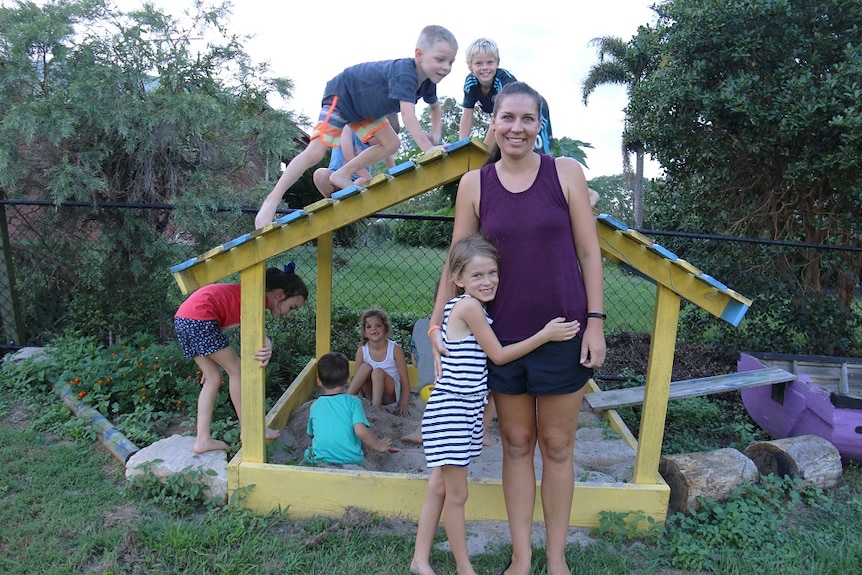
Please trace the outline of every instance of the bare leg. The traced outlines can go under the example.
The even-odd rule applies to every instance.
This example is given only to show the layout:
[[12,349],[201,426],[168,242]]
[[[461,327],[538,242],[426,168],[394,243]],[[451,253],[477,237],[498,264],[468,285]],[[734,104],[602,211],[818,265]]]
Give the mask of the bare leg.
[[573,454],[575,443],[578,416],[586,387],[575,393],[559,396],[537,397],[538,419],[538,441],[542,456],[543,467],[541,489],[547,541],[546,555],[549,575],[571,575],[565,556],[565,548],[573,497],[574,475]]
[[352,175],[363,169],[383,161],[390,155],[395,153],[400,146],[400,140],[390,125],[376,131],[374,135],[379,143],[368,147],[346,163],[330,176],[330,183],[339,190],[353,185]]
[[496,409],[493,394],[489,394],[488,401],[485,407],[484,413],[483,436],[483,446],[489,446],[497,444],[498,440],[495,436],[491,434],[489,428],[492,421],[496,416]]
[[264,200],[255,219],[255,228],[259,229],[270,223],[273,219],[277,208],[282,199],[284,194],[302,175],[308,169],[322,160],[326,153],[327,147],[319,138],[315,138],[309,144],[304,151],[293,158],[288,164],[273,189]]
[[536,493],[535,484],[536,480],[533,458],[537,441],[536,410],[535,398],[526,394],[518,395],[510,395],[494,393],[503,447],[503,460],[502,481],[505,501],[513,549],[511,566],[507,569],[507,575],[527,575],[530,571],[532,555],[531,536]]
[[408,434],[401,437],[402,442],[415,444],[420,445],[422,444],[421,423],[414,432]]
[[337,189],[331,184],[329,179],[333,171],[326,168],[318,168],[313,175],[313,180],[315,185],[318,190],[325,198],[329,198]]
[[445,495],[443,507],[444,511],[443,517],[445,529],[452,553],[456,563],[456,570],[459,575],[476,575],[469,558],[466,541],[465,508],[468,495],[467,467],[446,465],[441,468],[445,489]]
[[372,406],[378,408],[382,407],[383,401],[386,373],[381,369],[377,368],[372,370],[371,374],[372,394],[371,400]]
[[[231,400],[237,415],[237,419],[242,423],[241,374],[241,362],[239,357],[235,354],[231,348],[225,348],[215,353],[210,356],[220,364],[228,375],[228,383]],[[279,430],[265,429],[265,440],[271,440],[277,438],[280,434]]]
[[436,575],[430,564],[430,553],[436,531],[439,524],[443,508],[445,495],[445,488],[440,467],[434,467],[429,478],[426,496],[420,512],[413,558],[410,567],[410,572],[416,575]]
[[208,451],[221,450],[227,450],[231,447],[227,443],[212,438],[210,429],[214,410],[222,380],[221,367],[210,357],[199,357],[193,359],[202,371],[201,388],[198,399],[197,412],[196,438],[193,447],[193,451],[200,454]]
[[364,363],[357,368],[348,388],[347,394],[352,395],[358,395],[361,391],[366,397],[370,396],[371,388],[371,377],[372,369],[371,365],[367,363]]

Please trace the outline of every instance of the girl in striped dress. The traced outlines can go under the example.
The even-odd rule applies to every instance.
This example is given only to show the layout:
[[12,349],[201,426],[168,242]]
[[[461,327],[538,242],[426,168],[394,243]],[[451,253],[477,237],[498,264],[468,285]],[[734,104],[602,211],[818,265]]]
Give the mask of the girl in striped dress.
[[420,513],[414,553],[410,568],[411,574],[433,575],[429,557],[434,535],[442,513],[446,532],[459,575],[475,574],[466,551],[465,505],[468,497],[467,467],[471,459],[481,454],[483,443],[483,414],[487,396],[487,357],[497,364],[503,364],[519,358],[547,342],[571,340],[581,328],[579,321],[565,322],[563,317],[550,320],[541,331],[526,340],[503,347],[491,329],[485,305],[494,299],[498,283],[499,254],[494,246],[478,233],[463,239],[452,246],[449,256],[449,269],[457,294],[445,307],[442,326],[431,326],[429,331],[440,330],[449,355],[441,357],[441,371],[425,409],[422,421],[422,436],[427,464],[431,471],[426,498]]

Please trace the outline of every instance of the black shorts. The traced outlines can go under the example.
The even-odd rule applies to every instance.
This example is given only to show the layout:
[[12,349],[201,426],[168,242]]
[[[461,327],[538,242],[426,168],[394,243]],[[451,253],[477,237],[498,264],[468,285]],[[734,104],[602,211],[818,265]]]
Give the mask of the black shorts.
[[[564,395],[579,391],[593,375],[593,368],[587,368],[579,363],[582,337],[577,337],[565,342],[548,342],[521,358],[500,366],[488,360],[488,386],[493,392],[513,395],[528,394],[532,396]],[[504,345],[513,342],[500,342]]]

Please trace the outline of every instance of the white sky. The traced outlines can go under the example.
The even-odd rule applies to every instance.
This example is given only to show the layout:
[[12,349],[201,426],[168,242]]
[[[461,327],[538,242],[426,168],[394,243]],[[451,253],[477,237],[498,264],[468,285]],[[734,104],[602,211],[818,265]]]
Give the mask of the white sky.
[[[230,33],[255,35],[244,47],[255,62],[269,61],[274,75],[290,78],[296,87],[292,101],[271,103],[278,108],[294,110],[316,120],[325,83],[347,66],[363,62],[412,56],[418,34],[426,24],[440,24],[454,33],[460,46],[451,74],[438,84],[438,97],[450,96],[461,102],[466,73],[465,48],[478,37],[492,38],[501,49],[501,66],[539,90],[549,102],[555,138],[565,136],[592,144],[594,149],[587,149],[587,178],[622,173],[620,147],[626,92],[622,86],[601,86],[593,92],[586,107],[581,100],[581,85],[591,65],[597,61],[595,49],[587,44],[594,37],[613,35],[628,40],[637,32],[638,26],[654,22],[653,0],[604,0],[597,2],[563,2],[559,0],[528,2],[489,2],[362,0],[288,1],[235,0],[232,17],[228,22]],[[191,0],[153,0],[155,5],[176,16],[191,5]],[[647,159],[646,176],[660,176],[660,167]],[[141,4],[143,0],[115,0],[125,10]]]

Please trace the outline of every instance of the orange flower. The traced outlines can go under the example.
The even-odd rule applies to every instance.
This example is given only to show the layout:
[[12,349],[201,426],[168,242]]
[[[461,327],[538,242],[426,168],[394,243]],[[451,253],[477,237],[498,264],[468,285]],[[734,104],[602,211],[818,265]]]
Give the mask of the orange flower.
[[75,385],[81,382],[81,379],[79,378],[75,378],[69,381],[73,385]]
[[103,379],[99,379],[97,382],[97,385],[102,386],[104,382],[104,380]]
[[183,405],[183,400],[177,400],[177,405],[179,406]]
[[141,401],[144,402],[142,401],[146,401],[146,397],[145,395],[141,397]]
[[111,377],[107,377],[106,380],[107,383],[111,383],[112,382],[112,378]]
[[87,391],[83,391],[79,393],[78,396],[79,399],[83,399],[88,393]]

